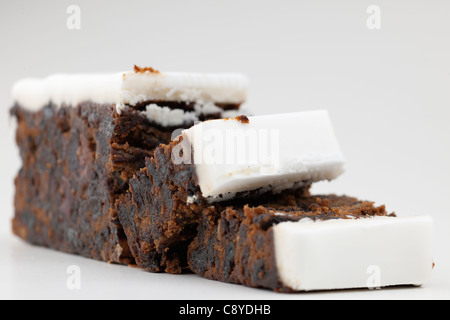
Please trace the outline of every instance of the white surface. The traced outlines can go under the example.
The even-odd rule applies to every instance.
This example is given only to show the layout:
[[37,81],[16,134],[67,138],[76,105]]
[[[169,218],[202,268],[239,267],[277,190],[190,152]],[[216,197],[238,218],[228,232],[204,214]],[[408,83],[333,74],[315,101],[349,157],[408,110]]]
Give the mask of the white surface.
[[433,267],[433,219],[427,216],[401,218],[379,217],[360,219],[319,221],[315,222],[309,219],[298,222],[285,222],[274,227],[274,233],[277,268],[283,283],[294,290],[307,291],[335,289],[371,288],[403,285],[421,285],[427,282],[431,275]]
[[[167,1],[130,0],[126,2],[103,0],[76,0],[82,12],[81,30],[68,30],[66,9],[73,1],[32,0],[0,1],[0,115],[1,151],[4,156],[0,157],[0,298],[128,298],[132,296],[139,298],[310,299],[417,299],[450,298],[450,196],[450,127],[447,122],[450,117],[450,18],[450,1],[373,0],[343,1],[328,0],[306,1],[291,0]],[[290,295],[279,295],[269,292],[213,282],[189,276],[180,278],[167,275],[154,275],[29,246],[11,236],[10,221],[12,214],[13,180],[20,165],[18,152],[14,145],[13,122],[9,120],[8,111],[13,102],[10,94],[13,82],[26,77],[42,77],[56,73],[103,73],[115,70],[129,70],[134,65],[151,65],[158,69],[194,72],[242,72],[250,77],[249,107],[257,114],[285,113],[313,109],[329,109],[347,163],[345,174],[331,183],[321,183],[314,187],[314,192],[353,195],[382,204],[400,216],[432,215],[435,220],[435,268],[430,282],[421,288],[405,288],[370,291],[353,291]],[[84,273],[81,292],[66,290],[66,268],[72,264],[79,265]],[[367,30],[367,8],[375,3],[381,7],[382,30]]]
[[[255,300],[290,299],[294,300],[313,299],[376,299],[439,299],[448,298],[448,289],[450,283],[445,276],[446,272],[445,268],[437,267],[431,280],[422,287],[407,287],[389,288],[378,290],[353,290],[289,294],[280,294],[265,290],[255,289],[203,279],[195,275],[183,275],[153,274],[129,267],[107,264],[42,248],[33,247],[17,239],[5,236],[0,238],[0,249],[2,253],[2,262],[0,266],[0,299],[155,299],[224,299],[229,300],[242,299]],[[67,287],[67,283],[71,276],[67,272],[72,265],[80,269],[80,289],[71,290]]]
[[342,174],[345,162],[344,157],[341,151],[327,111],[303,112],[250,117],[247,124],[235,119],[205,121],[183,132],[185,146],[184,150],[194,150],[188,163],[194,163],[198,179],[198,183],[205,198],[219,199],[220,196],[255,190],[268,187],[277,192],[292,188],[295,184],[332,180]]
[[141,102],[154,101],[196,102],[200,104],[216,102],[220,103],[241,104],[247,99],[248,80],[246,76],[238,74],[206,74],[163,72],[159,73],[149,72],[125,72],[112,74],[60,74],[52,75],[42,79],[29,78],[18,81],[14,86],[12,92],[12,99],[23,107],[32,111],[41,109],[50,102],[58,106],[66,105],[71,106],[77,106],[81,102],[92,101],[99,104],[136,105]]

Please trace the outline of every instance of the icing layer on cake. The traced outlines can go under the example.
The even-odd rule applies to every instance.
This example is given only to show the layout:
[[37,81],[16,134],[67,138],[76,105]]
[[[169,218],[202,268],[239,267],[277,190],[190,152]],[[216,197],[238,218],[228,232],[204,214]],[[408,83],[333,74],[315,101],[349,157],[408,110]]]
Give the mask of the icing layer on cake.
[[311,183],[323,180],[332,180],[338,177],[344,170],[345,161],[336,137],[327,111],[313,111],[297,113],[250,117],[243,121],[242,117],[232,119],[205,121],[183,132],[184,140],[187,144],[185,155],[192,149],[191,157],[183,160],[192,162],[195,166],[198,183],[205,198],[220,199],[228,199],[237,193],[261,189],[271,189],[276,193],[296,187],[301,187]]
[[273,227],[277,268],[280,278],[284,285],[296,291],[326,290],[360,288],[376,288],[401,285],[423,285],[431,275],[433,264],[433,220],[429,216],[400,218],[384,217],[314,221],[307,219],[297,222],[284,222]]
[[31,111],[36,111],[51,103],[57,107],[66,106],[76,106],[81,103],[89,101],[100,104],[115,104],[119,110],[129,105],[134,106],[138,104],[149,102],[193,102],[199,105],[216,104],[241,104],[246,100],[249,81],[247,77],[241,74],[209,74],[191,73],[157,72],[145,69],[139,69],[133,72],[109,74],[81,74],[75,75],[61,74],[53,75],[43,79],[25,79],[17,82],[13,88],[13,100],[22,107]]

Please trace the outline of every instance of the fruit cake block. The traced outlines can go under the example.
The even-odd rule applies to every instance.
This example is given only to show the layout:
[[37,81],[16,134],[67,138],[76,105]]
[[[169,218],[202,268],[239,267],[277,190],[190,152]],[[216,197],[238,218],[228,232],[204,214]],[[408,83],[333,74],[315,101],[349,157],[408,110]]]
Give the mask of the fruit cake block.
[[152,157],[154,149],[160,144],[170,142],[175,129],[190,127],[197,121],[224,117],[237,110],[246,99],[248,82],[245,76],[237,74],[207,74],[163,73],[150,68],[136,68],[133,72],[110,74],[72,75],[56,75],[43,79],[26,79],[18,82],[13,89],[14,106],[10,112],[17,120],[18,126],[16,138],[23,164],[16,179],[15,214],[13,221],[13,233],[30,243],[109,262],[132,264],[134,260],[121,225],[114,208],[114,203],[128,188],[129,179],[145,165],[145,157]]

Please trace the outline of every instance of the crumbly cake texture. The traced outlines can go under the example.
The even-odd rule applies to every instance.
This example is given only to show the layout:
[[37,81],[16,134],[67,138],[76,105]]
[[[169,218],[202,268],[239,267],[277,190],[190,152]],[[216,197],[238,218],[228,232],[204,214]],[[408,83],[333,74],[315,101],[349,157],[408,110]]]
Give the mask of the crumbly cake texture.
[[[110,212],[117,192],[126,186],[126,178],[132,174],[133,166],[139,167],[145,156],[150,154],[142,146],[123,143],[125,136],[116,135],[117,120],[112,107],[87,104],[74,108],[56,108],[49,106],[37,112],[30,112],[18,106],[12,109],[12,113],[18,120],[17,142],[23,161],[23,165],[16,179],[15,214],[13,221],[13,232],[23,239],[34,244],[49,247],[69,253],[74,253],[100,260],[129,263],[132,259],[118,222]],[[128,129],[132,126],[137,128],[130,113]],[[123,170],[126,161],[130,162],[129,171]]]
[[285,195],[272,203],[266,202],[259,206],[240,206],[228,207],[220,211],[214,207],[210,207],[205,210],[199,226],[198,235],[189,247],[188,261],[191,270],[197,274],[208,279],[260,288],[265,288],[280,292],[295,292],[280,280],[276,262],[274,238],[274,226],[284,222],[297,222],[306,218],[323,221],[335,219],[364,218],[379,216],[396,216],[392,214],[387,214],[384,206],[375,207],[373,203],[361,201],[354,198],[342,196],[302,196]]
[[[158,119],[149,117],[144,111],[148,105],[184,112],[193,110],[198,104],[193,101],[165,101],[155,100],[141,101],[135,105],[126,105],[114,103],[97,103],[102,100],[109,101],[103,95],[114,97],[117,84],[111,85],[109,76],[63,76],[42,80],[25,80],[15,85],[14,96],[16,103],[10,112],[19,122],[16,137],[23,164],[16,179],[15,212],[12,225],[14,234],[30,243],[113,263],[135,264],[114,206],[117,199],[128,190],[129,179],[146,166],[145,159],[151,157],[158,144],[170,142],[174,129],[190,127],[193,123],[188,121],[175,127],[161,125]],[[225,110],[239,110],[240,103],[228,103],[226,99],[227,89],[220,91],[220,81],[216,81],[214,89],[223,94],[224,102],[214,104],[214,111],[199,115],[202,120],[220,118]],[[151,74],[146,70],[126,75],[134,80],[127,85],[137,84],[147,81]],[[178,75],[172,74],[169,78],[176,82]],[[89,82],[96,84],[89,90]],[[48,105],[39,105],[46,100]],[[66,104],[72,100],[77,104]],[[183,83],[178,83],[181,91]],[[208,83],[206,78],[201,84]],[[83,98],[92,99],[83,102]]]
[[161,146],[155,150],[154,157],[146,159],[146,168],[142,169],[130,182],[129,192],[119,199],[116,206],[119,218],[127,237],[129,246],[138,266],[150,272],[165,272],[177,274],[187,267],[186,252],[190,241],[195,237],[197,225],[201,211],[201,205],[187,205],[187,199],[189,195],[199,193],[193,178],[193,165],[174,166],[171,160],[171,153],[175,143],[165,146]]

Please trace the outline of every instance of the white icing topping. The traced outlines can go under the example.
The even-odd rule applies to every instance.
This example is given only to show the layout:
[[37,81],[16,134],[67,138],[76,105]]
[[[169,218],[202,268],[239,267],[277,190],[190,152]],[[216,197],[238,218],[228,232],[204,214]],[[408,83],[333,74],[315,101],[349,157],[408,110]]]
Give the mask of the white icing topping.
[[204,104],[209,102],[222,103],[230,103],[234,104],[243,103],[247,98],[247,90],[249,82],[246,76],[238,74],[207,74],[185,73],[138,73],[133,72],[125,74],[121,92],[123,101],[128,104],[135,105],[140,102],[153,100],[160,101],[184,101],[197,102]]
[[[213,103],[207,103],[203,105],[197,102],[194,106],[194,111],[188,111],[181,109],[172,109],[168,107],[163,107],[153,104],[146,106],[146,110],[141,113],[153,122],[164,127],[171,127],[191,125],[201,121],[201,117],[217,114],[223,118],[225,118],[226,111],[218,107]],[[122,105],[117,108],[119,114],[129,107],[125,105]]]
[[181,109],[171,109],[167,107],[160,107],[155,104],[151,104],[146,107],[146,109],[143,113],[148,119],[164,127],[169,127],[180,126],[186,123],[193,123],[199,119],[195,112],[187,112]]
[[17,82],[13,87],[12,94],[14,101],[22,107],[32,111],[37,111],[50,103],[50,102],[59,107],[63,105],[70,106],[75,106],[82,102],[91,101],[100,104],[113,104],[121,102],[120,90],[122,82],[122,74],[116,74],[66,75],[60,74],[50,76],[44,79],[25,79]]
[[190,102],[194,102],[205,108],[205,112],[212,112],[211,107],[214,103],[231,104],[242,104],[247,98],[247,91],[249,82],[246,76],[238,74],[200,74],[178,73],[154,73],[148,72],[142,73],[129,72],[113,74],[67,75],[63,74],[55,75],[42,79],[25,79],[18,82],[14,85],[12,94],[14,101],[24,108],[34,111],[41,109],[50,102],[57,106],[76,106],[83,102],[90,101],[100,104],[117,104],[119,113],[123,107],[149,101]]
[[224,111],[224,110],[216,106],[214,103],[211,102],[207,103],[196,103],[194,107],[195,112],[198,116],[203,115],[212,115],[225,112]]
[[199,184],[204,198],[213,198],[220,200],[223,195],[255,190],[262,188],[269,188],[276,192],[280,192],[298,185],[324,180],[331,180],[336,178],[343,172],[344,160],[327,112],[323,111],[313,111],[300,113],[250,117],[248,125],[237,120],[218,120],[203,122],[183,132],[184,141],[190,145],[184,148],[189,149],[192,145],[195,168]]
[[276,262],[280,278],[283,284],[295,290],[302,291],[343,289],[360,288],[372,288],[401,285],[423,285],[430,276],[433,264],[433,221],[430,216],[401,218],[381,217],[357,219],[343,219],[315,222],[309,219],[298,222],[285,222],[274,226],[274,235]]

